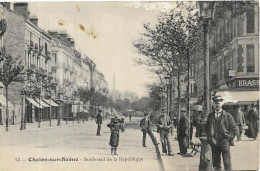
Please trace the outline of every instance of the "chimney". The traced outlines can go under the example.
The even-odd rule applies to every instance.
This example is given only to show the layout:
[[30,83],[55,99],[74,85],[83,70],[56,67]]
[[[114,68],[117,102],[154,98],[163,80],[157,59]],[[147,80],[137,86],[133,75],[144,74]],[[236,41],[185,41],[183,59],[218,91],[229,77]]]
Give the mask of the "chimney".
[[75,45],[75,41],[73,40],[71,40],[71,47],[73,47],[74,49]]
[[71,45],[71,38],[69,37],[67,37],[67,43],[70,47]]
[[48,30],[49,35],[55,38],[58,38],[58,32],[56,31]]
[[22,15],[25,19],[29,19],[29,18],[28,3],[24,2],[25,3],[14,3],[14,11],[18,14]]
[[31,18],[30,17],[30,21],[36,26],[38,26],[38,18],[35,16]]
[[60,36],[60,40],[65,43],[67,43],[67,33],[64,32],[59,34]]

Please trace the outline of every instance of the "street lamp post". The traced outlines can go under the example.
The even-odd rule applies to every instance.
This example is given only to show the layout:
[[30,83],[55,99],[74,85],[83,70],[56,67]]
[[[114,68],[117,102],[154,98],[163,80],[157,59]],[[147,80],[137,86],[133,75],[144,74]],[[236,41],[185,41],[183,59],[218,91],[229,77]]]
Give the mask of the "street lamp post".
[[166,83],[166,91],[167,99],[166,97],[167,103],[167,113],[169,116],[169,93],[168,89],[169,91],[170,81],[170,77],[168,76],[165,77]]
[[200,139],[201,141],[201,148],[200,161],[199,170],[212,170],[212,165],[211,161],[212,155],[210,146],[208,142],[205,130],[206,123],[207,117],[210,111],[210,101],[209,80],[209,27],[209,23],[213,16],[214,2],[208,1],[200,1],[199,4],[200,11],[200,15],[203,21],[204,37],[204,108],[202,126],[202,131]]

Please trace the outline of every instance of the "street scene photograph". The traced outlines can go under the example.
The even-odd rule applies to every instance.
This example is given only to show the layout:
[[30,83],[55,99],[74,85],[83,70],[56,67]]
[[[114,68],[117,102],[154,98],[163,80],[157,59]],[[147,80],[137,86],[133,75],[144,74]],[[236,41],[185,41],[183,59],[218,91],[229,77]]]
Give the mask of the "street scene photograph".
[[259,19],[259,1],[232,1],[81,1],[56,1],[0,2],[0,167],[0,171],[154,171],[243,170],[259,170]]

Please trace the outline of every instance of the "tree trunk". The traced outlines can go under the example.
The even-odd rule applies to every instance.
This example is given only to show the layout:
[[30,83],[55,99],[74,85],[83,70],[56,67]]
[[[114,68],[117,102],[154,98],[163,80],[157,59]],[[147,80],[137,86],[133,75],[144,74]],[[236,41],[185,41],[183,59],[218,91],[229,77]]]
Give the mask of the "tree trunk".
[[50,120],[49,125],[51,128],[51,119],[52,107],[50,103],[50,108],[49,118]]
[[190,136],[191,132],[190,131],[190,127],[192,126],[190,120],[190,61],[189,52],[188,55],[188,76],[187,74],[188,78],[187,91],[187,105],[188,121],[188,139],[187,137],[188,142],[188,146],[189,148],[190,140]]
[[62,102],[60,101],[58,114],[58,118],[56,119],[58,119],[57,126],[60,126],[61,125],[60,120],[61,115],[62,111]]
[[178,91],[178,110],[177,113],[178,111],[178,115],[177,130],[177,139],[179,136],[179,129],[180,115],[180,72],[178,72],[177,77],[178,83],[177,87]]
[[8,86],[5,86],[6,90],[6,131],[8,131],[9,117],[8,103]]
[[24,130],[25,128],[25,95],[23,95],[22,98],[22,105],[21,120],[21,125],[20,130]]

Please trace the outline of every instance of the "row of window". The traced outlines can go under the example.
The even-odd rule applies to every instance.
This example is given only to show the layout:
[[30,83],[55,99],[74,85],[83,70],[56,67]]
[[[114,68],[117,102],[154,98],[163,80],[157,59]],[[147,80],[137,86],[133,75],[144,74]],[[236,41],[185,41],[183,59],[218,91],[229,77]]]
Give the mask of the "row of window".
[[214,43],[214,47],[217,49],[222,49],[225,43],[225,42],[229,42],[234,38],[243,36],[243,32],[244,32],[243,28],[243,23],[247,24],[246,25],[246,33],[250,34],[251,33],[256,33],[257,30],[254,28],[256,28],[255,17],[255,10],[250,10],[252,11],[247,12],[246,17],[245,17],[242,15],[236,18],[230,19],[224,19],[223,24],[224,25],[220,24],[220,26],[216,28],[213,28],[213,30],[217,30],[213,33],[212,34],[212,42]]

